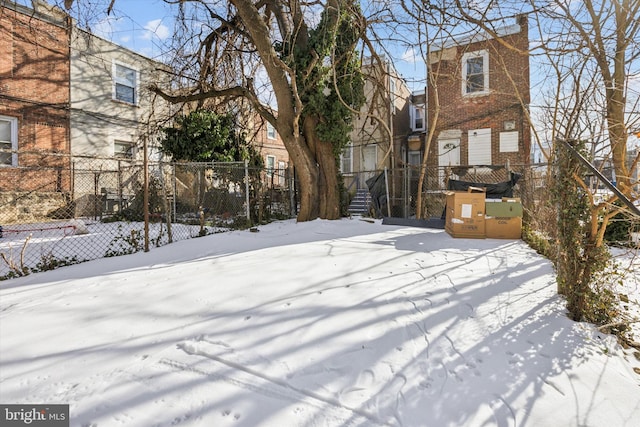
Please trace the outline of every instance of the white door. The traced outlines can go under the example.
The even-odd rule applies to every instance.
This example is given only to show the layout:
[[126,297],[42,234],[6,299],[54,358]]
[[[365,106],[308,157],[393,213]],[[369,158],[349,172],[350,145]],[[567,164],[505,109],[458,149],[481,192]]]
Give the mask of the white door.
[[[440,166],[439,171],[439,182],[442,187],[444,184],[445,172],[444,168],[450,166],[460,166],[460,139],[440,139],[438,142],[438,165]],[[459,177],[452,175],[451,178],[456,179]]]
[[377,145],[373,144],[362,147],[362,165],[363,179],[361,185],[366,187],[366,180],[376,175],[377,163]]

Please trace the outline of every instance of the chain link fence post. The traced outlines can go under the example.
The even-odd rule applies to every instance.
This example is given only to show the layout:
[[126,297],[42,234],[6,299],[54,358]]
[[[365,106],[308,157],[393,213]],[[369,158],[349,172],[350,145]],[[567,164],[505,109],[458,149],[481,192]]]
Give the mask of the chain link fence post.
[[250,212],[250,184],[249,179],[250,181],[249,173],[248,160],[244,160],[244,165],[245,179],[244,177],[245,185],[245,199],[246,209],[245,209],[247,221],[247,226],[251,226],[252,224]]

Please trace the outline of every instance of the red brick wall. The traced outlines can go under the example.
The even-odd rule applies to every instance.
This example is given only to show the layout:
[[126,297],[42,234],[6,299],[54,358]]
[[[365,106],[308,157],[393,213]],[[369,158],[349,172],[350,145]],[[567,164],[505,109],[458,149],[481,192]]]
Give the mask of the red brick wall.
[[[492,128],[492,164],[497,165],[504,164],[508,160],[513,164],[529,164],[530,148],[530,128],[524,112],[530,101],[529,82],[528,29],[526,18],[520,18],[519,23],[521,28],[520,32],[503,38],[506,43],[513,45],[515,49],[509,48],[495,39],[480,41],[456,47],[455,52],[444,59],[430,65],[436,74],[440,112],[435,122],[435,103],[436,97],[434,86],[429,85],[429,124],[436,127],[435,138],[444,130],[461,130],[461,165],[469,164],[468,154],[468,132],[473,129]],[[478,96],[462,96],[462,56],[467,52],[474,52],[486,49],[489,55],[489,94]],[[519,135],[519,152],[499,152],[500,131],[504,131],[504,121],[514,121]],[[430,155],[430,164],[437,165],[437,143],[432,143]]]
[[[70,187],[68,155],[70,151],[69,143],[69,92],[70,78],[69,55],[69,32],[65,24],[19,7],[14,10],[8,7],[0,7],[0,115],[16,118],[18,122],[18,151],[23,152],[38,152],[42,155],[18,154],[18,168],[0,167],[0,178],[3,190],[33,190],[41,188],[52,188],[56,191],[68,191]],[[40,172],[34,174],[34,168]]]

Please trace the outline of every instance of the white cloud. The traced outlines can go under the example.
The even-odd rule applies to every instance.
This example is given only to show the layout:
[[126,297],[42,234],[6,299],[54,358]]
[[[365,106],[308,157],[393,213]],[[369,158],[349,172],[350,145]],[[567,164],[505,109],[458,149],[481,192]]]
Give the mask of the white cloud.
[[158,39],[163,40],[167,39],[170,35],[170,31],[168,27],[162,24],[162,19],[157,19],[148,22],[144,27],[145,31],[146,30],[142,38],[146,40],[150,40],[154,34]]
[[118,18],[108,16],[91,26],[92,33],[98,36],[108,40],[112,39],[113,35],[118,29]]
[[414,48],[408,48],[404,53],[401,58],[402,61],[405,61],[409,63],[416,63],[418,58],[418,56],[416,53]]

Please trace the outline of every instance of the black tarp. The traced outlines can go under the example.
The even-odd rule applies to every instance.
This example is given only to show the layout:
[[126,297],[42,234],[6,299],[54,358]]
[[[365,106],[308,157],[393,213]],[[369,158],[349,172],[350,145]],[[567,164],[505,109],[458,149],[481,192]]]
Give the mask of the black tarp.
[[383,217],[382,224],[385,225],[396,225],[418,227],[424,228],[443,229],[445,228],[445,220],[441,218],[433,218],[423,219],[407,218]]
[[[440,218],[418,219],[385,217],[382,212],[387,203],[385,179],[384,172],[367,180],[366,182],[372,197],[372,202],[377,215],[383,218],[383,224],[394,225],[402,225],[440,229],[444,228],[446,209],[444,209]],[[469,187],[477,187],[486,189],[486,198],[492,198],[513,197],[513,188],[521,178],[520,174],[510,172],[511,180],[498,183],[480,183],[457,180],[448,180],[448,189],[455,191],[467,191]]]
[[386,208],[387,202],[386,188],[385,173],[383,172],[378,175],[373,177],[366,180],[366,184],[369,190],[372,199],[372,203],[376,213],[377,217],[383,217],[383,208]]
[[521,175],[516,173],[511,172],[511,179],[508,181],[497,183],[480,183],[449,179],[447,189],[455,191],[467,191],[469,187],[477,187],[486,189],[486,198],[495,199],[500,199],[503,197],[513,197],[513,188],[517,183],[521,177]]

